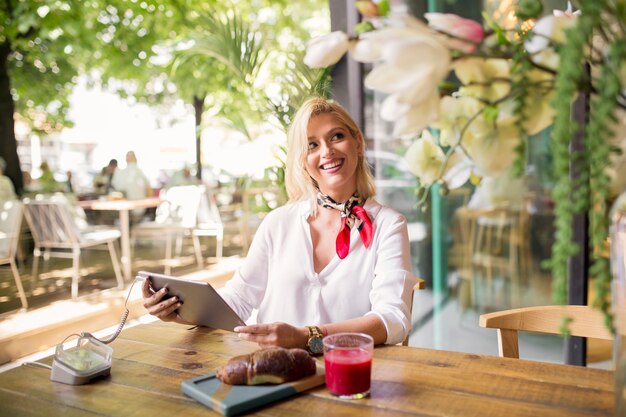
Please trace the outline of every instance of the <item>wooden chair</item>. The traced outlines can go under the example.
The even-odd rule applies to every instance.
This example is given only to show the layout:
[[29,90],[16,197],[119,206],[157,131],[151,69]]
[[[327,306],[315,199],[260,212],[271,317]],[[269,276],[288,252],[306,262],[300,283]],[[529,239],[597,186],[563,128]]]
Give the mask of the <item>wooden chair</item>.
[[[410,304],[410,315],[412,319],[413,306],[413,302],[414,296],[416,291],[420,290],[425,289],[426,285],[425,284],[425,280],[421,278],[417,278],[417,282],[414,286],[412,292]],[[403,341],[401,346],[408,346],[409,340],[409,336],[411,335],[407,335]]]
[[216,257],[218,261],[221,259],[223,252],[224,226],[222,222],[220,214],[215,197],[208,187],[203,186],[200,203],[197,216],[197,222],[194,228],[190,230],[193,241],[198,266],[202,268],[204,264],[200,244],[199,237],[216,237]]
[[16,257],[21,228],[23,213],[23,205],[19,200],[2,202],[0,206],[0,265],[10,264],[11,268],[23,309],[28,309],[28,304],[16,263]]
[[32,274],[33,284],[38,276],[38,262],[43,250],[44,260],[52,256],[64,258],[69,258],[73,260],[73,268],[71,290],[72,299],[78,296],[78,282],[80,278],[79,265],[79,258],[82,249],[100,246],[107,244],[119,288],[123,288],[124,284],[114,244],[119,239],[121,234],[119,230],[104,228],[92,228],[84,226],[77,222],[68,201],[63,197],[54,198],[28,199],[24,199],[25,216],[32,233],[35,244]]
[[556,305],[554,306],[543,306],[522,308],[491,313],[481,315],[479,319],[479,325],[484,328],[497,328],[499,353],[500,357],[519,358],[518,331],[523,331],[554,334],[559,334],[564,318],[571,319],[568,326],[570,336],[588,337],[609,340],[614,338],[604,324],[604,319],[601,311],[588,306],[566,305],[567,306]]
[[532,259],[530,247],[529,224],[529,213],[525,208],[514,210],[506,206],[498,207],[473,209],[466,207],[459,208],[455,214],[458,225],[462,255],[459,271],[460,278],[464,279],[469,285],[469,293],[470,305],[478,304],[474,292],[474,280],[478,277],[484,278],[486,282],[486,300],[493,298],[493,283],[496,276],[506,277],[512,283],[511,298],[511,304],[515,306],[521,304],[517,296],[523,278],[532,274]]
[[174,259],[172,251],[173,243],[177,242],[177,256],[182,248],[182,240],[186,233],[196,227],[198,211],[202,195],[203,186],[188,185],[186,186],[175,186],[161,192],[160,197],[162,201],[157,208],[155,221],[138,223],[133,227],[131,235],[134,243],[138,238],[165,239],[165,265],[164,270],[165,274],[171,274],[171,263]]

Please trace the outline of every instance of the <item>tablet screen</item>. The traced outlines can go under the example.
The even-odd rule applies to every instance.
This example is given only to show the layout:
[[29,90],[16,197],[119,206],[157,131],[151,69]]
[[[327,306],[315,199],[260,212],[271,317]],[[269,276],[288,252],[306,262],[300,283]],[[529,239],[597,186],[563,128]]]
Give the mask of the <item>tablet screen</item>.
[[176,296],[184,303],[177,311],[181,318],[189,323],[231,331],[236,327],[245,324],[210,284],[200,281],[191,281],[160,274],[143,271],[139,271],[138,277],[142,279],[150,278],[152,289],[157,291],[164,287],[168,287],[168,292],[164,298],[168,298]]

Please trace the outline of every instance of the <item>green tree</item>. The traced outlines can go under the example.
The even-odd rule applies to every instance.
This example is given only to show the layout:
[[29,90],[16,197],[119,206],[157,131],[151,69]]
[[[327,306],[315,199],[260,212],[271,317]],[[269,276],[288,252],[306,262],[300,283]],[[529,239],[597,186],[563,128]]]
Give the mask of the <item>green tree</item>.
[[67,117],[68,99],[78,70],[72,61],[74,39],[83,37],[82,16],[74,1],[29,1],[5,0],[0,5],[0,154],[7,162],[6,174],[13,182],[18,193],[23,189],[22,176],[16,146],[14,117],[27,124],[36,132],[46,132],[70,125]]
[[[313,16],[329,17],[327,0],[303,0],[294,5],[289,1],[251,0],[234,2],[200,1],[194,0],[144,1],[137,4],[123,0],[109,1],[107,7],[100,12],[89,28],[98,34],[100,44],[93,49],[99,52],[90,61],[100,71],[98,75],[105,83],[112,79],[130,81],[118,89],[119,94],[154,105],[168,105],[170,97],[180,98],[193,107],[196,129],[196,162],[201,168],[201,131],[204,126],[203,115],[208,112],[212,115],[211,123],[217,121],[241,132],[250,138],[255,137],[254,127],[259,126],[277,106],[268,107],[265,100],[259,101],[257,75],[267,56],[272,56],[271,63],[265,64],[266,78],[284,78],[294,61],[287,58],[287,51],[302,51],[311,34]],[[327,31],[328,27],[314,27],[319,32]]]
[[[267,109],[259,106],[241,86],[240,79],[249,80],[257,76],[251,72],[261,64],[264,51],[301,50],[311,36],[310,17],[316,14],[328,13],[326,0],[303,0],[296,4],[286,1],[255,0],[241,1],[231,4],[209,0],[7,0],[0,5],[0,101],[0,153],[8,162],[8,174],[16,185],[16,189],[21,190],[21,175],[17,156],[14,129],[14,116],[28,123],[34,131],[46,133],[72,124],[67,118],[68,97],[80,74],[89,75],[93,81],[116,87],[120,96],[154,105],[166,103],[175,96],[194,106],[198,136],[202,127],[202,116],[207,110],[241,131],[249,130],[248,126],[265,119]],[[181,47],[181,40],[191,40],[194,36],[201,37],[204,42],[213,43],[214,52],[210,60],[200,56],[185,58],[184,65],[176,61],[176,49]],[[270,63],[270,75],[284,72],[289,60],[277,59]],[[313,28],[323,32],[329,28]],[[220,38],[223,44],[215,43]]]
[[27,124],[33,132],[42,134],[61,129],[72,124],[67,115],[69,104],[68,97],[78,79],[78,75],[98,68],[106,81],[115,74],[122,79],[127,75],[138,72],[143,62],[155,58],[158,51],[153,51],[153,46],[169,37],[173,40],[178,34],[172,31],[173,24],[182,19],[170,19],[180,12],[178,2],[153,1],[56,0],[6,0],[0,3],[0,96],[0,154],[7,162],[7,173],[19,194],[23,187],[19,160],[16,149],[15,118]]

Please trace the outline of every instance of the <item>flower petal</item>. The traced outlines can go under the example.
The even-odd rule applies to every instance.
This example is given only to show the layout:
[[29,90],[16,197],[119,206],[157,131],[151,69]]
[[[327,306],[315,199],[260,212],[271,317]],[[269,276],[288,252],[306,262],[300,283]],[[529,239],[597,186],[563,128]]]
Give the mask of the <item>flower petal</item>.
[[[444,79],[449,70],[450,56],[446,48],[432,38],[421,36],[415,36],[409,39],[394,42],[386,47],[382,53],[385,63],[377,66],[369,73],[365,80],[365,87],[392,94],[406,91],[411,87],[415,90],[420,90],[426,85],[429,90],[438,85],[440,81]],[[405,101],[417,102],[422,99],[405,99]]]
[[422,137],[413,142],[407,150],[405,157],[410,171],[419,178],[422,184],[429,185],[438,179],[441,169],[441,165],[445,156],[443,151],[435,143],[432,137],[428,131],[423,131]]
[[369,38],[365,38],[362,36],[358,42],[356,42],[350,46],[350,51],[352,58],[359,62],[366,63],[372,63],[380,60],[382,56],[381,48],[382,44],[374,39]]
[[304,63],[311,68],[323,68],[336,64],[348,50],[349,46],[349,40],[347,34],[340,31],[336,31],[329,34],[312,39],[308,44],[306,53],[304,59]]
[[515,149],[520,141],[515,126],[511,126],[505,128],[494,130],[482,135],[476,136],[466,148],[480,173],[485,176],[489,176],[498,175],[510,166],[515,159],[517,154]]
[[383,120],[388,121],[395,121],[410,111],[410,105],[403,103],[398,100],[398,95],[394,94],[384,99],[381,105],[380,111],[380,115]]
[[465,184],[470,178],[472,171],[472,162],[456,151],[448,160],[446,170],[443,176],[443,179],[449,189],[454,189],[459,188]]
[[419,134],[421,132],[438,117],[439,102],[440,98],[438,92],[434,91],[421,105],[412,106],[410,110],[396,121],[393,134],[396,137]]

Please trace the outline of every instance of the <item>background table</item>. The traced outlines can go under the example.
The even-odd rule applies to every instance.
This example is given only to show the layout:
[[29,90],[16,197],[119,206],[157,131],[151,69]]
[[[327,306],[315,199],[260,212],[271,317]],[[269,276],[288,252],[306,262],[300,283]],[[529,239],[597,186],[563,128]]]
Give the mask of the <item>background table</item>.
[[[613,372],[604,370],[399,346],[386,346],[375,349],[371,398],[355,401],[335,399],[323,386],[283,401],[262,408],[251,415],[274,416],[403,416],[496,416],[500,417],[579,416],[610,416],[614,415]],[[15,416],[195,416],[219,415],[181,393],[180,384],[183,380],[212,372],[233,356],[256,350],[256,345],[240,340],[231,333],[204,328],[188,330],[186,326],[171,323],[155,322],[125,330],[111,345],[114,350],[114,361],[111,376],[88,385],[72,386],[51,382],[47,369],[22,366],[0,374],[0,416]]]
[[132,276],[132,266],[130,242],[130,211],[134,209],[156,207],[160,204],[161,200],[156,198],[150,198],[138,200],[89,200],[77,202],[82,209],[94,210],[115,211],[119,212],[121,239],[121,254],[122,272],[125,280],[130,280]]

